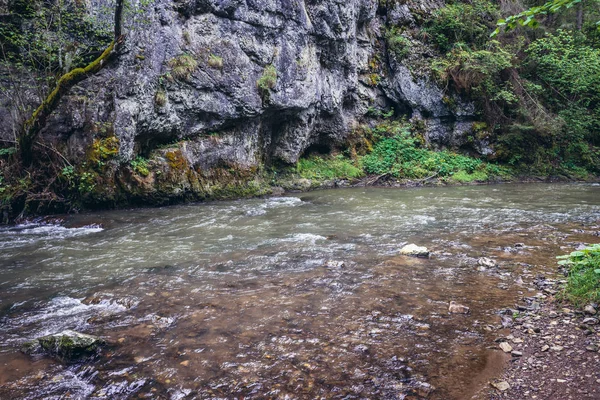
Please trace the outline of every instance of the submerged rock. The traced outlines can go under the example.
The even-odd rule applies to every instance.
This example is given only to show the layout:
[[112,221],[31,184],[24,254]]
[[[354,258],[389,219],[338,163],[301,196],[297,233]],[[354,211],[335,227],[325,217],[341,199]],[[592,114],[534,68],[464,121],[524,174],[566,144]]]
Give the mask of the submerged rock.
[[449,305],[449,311],[450,313],[461,314],[468,314],[470,311],[469,307],[459,304],[453,301],[451,301]]
[[482,257],[478,259],[477,264],[480,266],[487,268],[492,268],[497,267],[497,264],[493,259],[485,257]]
[[422,246],[418,246],[414,244],[409,244],[405,246],[400,250],[400,254],[403,255],[417,257],[429,257],[430,253],[430,252],[426,247]]
[[81,333],[71,330],[67,330],[58,333],[41,337],[25,343],[21,348],[22,352],[30,355],[40,353],[46,353],[66,361],[75,360],[82,357],[93,355],[101,346],[105,344],[104,340],[98,337]]
[[331,260],[327,260],[323,265],[324,267],[332,269],[340,269],[345,267],[345,263],[343,261]]

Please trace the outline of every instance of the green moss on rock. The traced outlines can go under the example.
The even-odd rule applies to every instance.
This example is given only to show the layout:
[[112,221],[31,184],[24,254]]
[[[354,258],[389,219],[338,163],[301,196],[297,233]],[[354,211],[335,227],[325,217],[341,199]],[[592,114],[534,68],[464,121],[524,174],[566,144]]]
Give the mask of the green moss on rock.
[[77,332],[70,330],[66,330],[56,334],[44,336],[25,343],[20,350],[26,354],[45,353],[58,358],[64,361],[72,361],[95,354],[101,346],[105,344],[104,340],[98,337]]

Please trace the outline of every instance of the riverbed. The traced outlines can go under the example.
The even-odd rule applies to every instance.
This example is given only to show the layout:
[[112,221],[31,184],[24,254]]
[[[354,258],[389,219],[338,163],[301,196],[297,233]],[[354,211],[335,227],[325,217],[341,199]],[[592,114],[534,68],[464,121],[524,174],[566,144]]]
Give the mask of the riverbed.
[[[539,274],[557,275],[555,257],[586,243],[600,243],[600,184],[507,184],[408,189],[362,188],[327,190],[277,197],[154,208],[88,213],[0,228],[0,398],[21,399],[55,398],[280,399],[457,399],[486,398],[490,380],[501,373],[508,358],[492,344],[502,328],[502,308],[513,307],[522,296],[536,296],[521,283]],[[19,347],[25,340],[69,329],[104,337],[109,343],[96,358],[83,363],[65,364],[50,358],[20,354]],[[399,249],[408,242],[427,247],[434,253],[429,259],[399,256]],[[449,314],[447,307],[451,300],[471,308],[468,315]],[[477,264],[480,257],[493,258],[499,267],[485,268]]]

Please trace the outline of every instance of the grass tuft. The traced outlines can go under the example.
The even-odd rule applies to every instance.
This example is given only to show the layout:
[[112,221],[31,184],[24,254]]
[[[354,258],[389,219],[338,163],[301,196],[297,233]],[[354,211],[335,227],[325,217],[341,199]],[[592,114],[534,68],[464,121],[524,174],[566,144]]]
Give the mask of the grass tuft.
[[594,244],[583,249],[573,252],[568,255],[558,256],[559,264],[568,268],[568,280],[562,297],[577,306],[581,306],[593,302],[595,303],[600,301],[600,244]]
[[168,63],[171,68],[171,74],[175,79],[182,80],[188,80],[191,76],[193,72],[197,69],[198,65],[197,61],[190,55],[184,54],[173,59]]

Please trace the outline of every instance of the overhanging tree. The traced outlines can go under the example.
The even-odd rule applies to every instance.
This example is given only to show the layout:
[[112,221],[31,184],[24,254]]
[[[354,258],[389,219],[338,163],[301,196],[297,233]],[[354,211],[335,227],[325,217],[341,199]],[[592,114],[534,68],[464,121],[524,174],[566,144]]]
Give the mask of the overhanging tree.
[[116,0],[114,16],[114,38],[100,56],[84,67],[75,68],[61,76],[58,80],[54,88],[33,113],[29,119],[25,122],[21,133],[18,137],[19,154],[23,165],[27,166],[31,165],[33,158],[33,146],[36,140],[51,114],[57,108],[61,98],[69,92],[71,88],[93,75],[97,73],[106,66],[110,58],[117,52],[118,48],[123,41],[122,29],[124,4],[125,0]]
[[[509,31],[518,27],[519,26],[531,27],[533,28],[539,25],[538,17],[556,13],[573,7],[577,7],[577,28],[580,30],[583,24],[583,6],[584,0],[551,0],[539,6],[532,7],[518,14],[507,17],[498,21],[496,30],[492,33],[492,37],[496,36],[503,30]],[[591,0],[597,2],[599,0]]]

